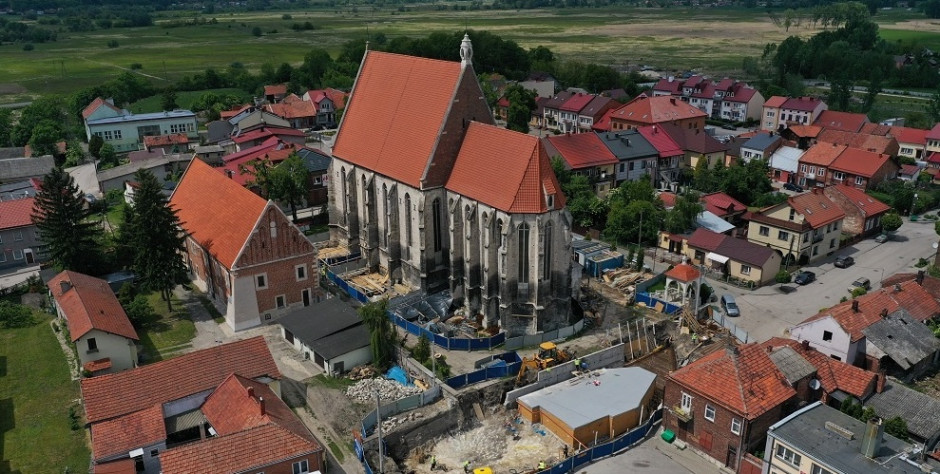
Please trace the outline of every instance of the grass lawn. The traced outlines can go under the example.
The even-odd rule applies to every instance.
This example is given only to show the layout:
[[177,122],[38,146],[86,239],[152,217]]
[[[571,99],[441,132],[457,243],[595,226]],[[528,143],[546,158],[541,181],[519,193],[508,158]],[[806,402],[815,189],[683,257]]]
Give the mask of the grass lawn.
[[[210,92],[219,96],[228,95],[234,95],[240,97],[243,103],[251,99],[250,95],[241,89],[231,88],[224,88],[199,91],[183,91],[177,92],[176,102],[179,107],[183,109],[193,109],[193,103],[197,100],[204,94]],[[162,95],[158,94],[138,101],[130,105],[127,109],[136,114],[143,113],[162,112]]]
[[81,411],[76,401],[79,397],[78,382],[71,381],[63,352],[48,323],[51,318],[47,315],[40,315],[40,322],[33,327],[18,329],[0,329],[0,472],[27,473],[61,473],[67,468],[73,473],[87,472],[90,454],[86,444],[85,430],[70,430],[69,406],[75,405]]
[[355,385],[356,381],[343,377],[331,377],[323,374],[319,374],[308,380],[308,383],[312,385],[318,385],[333,389],[339,389],[343,390],[350,386]]
[[169,353],[186,348],[195,335],[195,326],[184,306],[178,299],[173,298],[173,313],[168,312],[166,303],[160,297],[159,293],[155,292],[146,296],[154,312],[151,318],[141,323],[136,327],[142,348],[145,363],[150,363],[166,359]]

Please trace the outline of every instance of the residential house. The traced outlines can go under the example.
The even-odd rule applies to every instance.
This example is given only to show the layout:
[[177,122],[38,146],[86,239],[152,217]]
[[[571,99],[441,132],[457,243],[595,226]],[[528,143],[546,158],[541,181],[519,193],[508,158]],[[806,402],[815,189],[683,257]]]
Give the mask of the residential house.
[[556,79],[549,74],[539,73],[533,73],[524,81],[520,81],[518,84],[525,89],[530,90],[536,93],[537,97],[550,98],[555,95],[555,92],[558,86]]
[[838,145],[826,143],[821,143],[811,147],[803,153],[799,160],[799,168],[796,179],[796,184],[806,187],[810,187],[823,186],[830,182],[830,176],[831,172],[828,172],[833,163],[848,147],[844,145]]
[[824,187],[824,194],[840,207],[845,214],[843,225],[843,232],[849,234],[863,237],[882,233],[881,217],[892,209],[891,207],[872,197],[856,187],[839,184]]
[[35,178],[31,178],[25,180],[0,184],[0,201],[7,201],[33,197],[35,196],[41,184],[41,180]]
[[[544,104],[550,100],[550,98],[540,97],[536,97],[535,100],[536,107],[532,110],[529,123],[530,128],[541,130],[545,128],[544,123]],[[495,113],[500,113],[500,108],[503,107],[503,117],[508,111],[508,100],[501,105],[498,102]]]
[[241,151],[258,146],[266,142],[273,137],[283,142],[299,146],[303,146],[306,141],[305,134],[303,131],[291,128],[273,127],[261,127],[242,133],[237,133],[231,137],[231,142],[234,143],[236,151]]
[[166,155],[166,151],[162,148],[158,148],[152,151],[144,150],[132,151],[127,153],[126,158],[129,163],[136,163],[151,159],[161,158]]
[[737,223],[742,215],[746,212],[747,206],[724,192],[719,191],[717,192],[705,194],[700,197],[700,201],[704,206],[705,210],[708,211],[725,220],[732,223]]
[[601,95],[597,95],[579,112],[578,123],[580,131],[584,132],[588,132],[592,130],[595,123],[599,122],[607,112],[619,106],[620,103],[608,97]]
[[[292,129],[300,129],[311,128],[318,125],[318,112],[317,105],[313,102],[304,101],[294,94],[291,94],[280,102],[266,104],[262,107],[267,111],[287,121]],[[330,101],[321,95],[321,101],[326,102]]]
[[707,114],[697,108],[674,97],[648,97],[644,95],[640,95],[622,106],[608,112],[610,123],[610,131],[617,131],[669,123],[682,128],[704,130]]
[[778,133],[785,139],[796,143],[798,148],[802,150],[807,150],[818,142],[818,138],[824,128],[814,125],[791,125]]
[[637,181],[641,179],[651,179],[655,184],[655,169],[659,156],[659,151],[635,129],[616,132],[596,132],[597,136],[602,142],[618,160],[614,186],[618,186],[625,181]]
[[736,472],[755,472],[741,464],[745,454],[762,445],[766,432],[772,425],[792,411],[797,405],[797,392],[781,370],[777,368],[766,349],[757,343],[738,347],[730,346],[725,350],[717,350],[667,375],[663,398],[663,426],[692,448]]
[[122,372],[81,380],[81,389],[91,436],[92,462],[97,473],[120,463],[131,464],[131,472],[142,472],[147,474],[197,472],[282,472],[311,473],[323,468],[323,447],[280,399],[280,373],[262,336],[216,346]]
[[808,342],[774,337],[760,344],[768,350],[776,367],[781,370],[796,390],[801,401],[806,402],[821,401],[837,408],[848,397],[860,402],[875,394],[880,393],[886,380],[884,375],[869,371],[837,360],[811,347]]
[[915,280],[920,282],[921,286],[936,299],[940,302],[940,278],[934,277],[926,274],[925,270],[920,270],[915,273],[914,272],[906,273],[897,273],[886,278],[881,281],[881,287],[885,288],[893,286],[898,283]]
[[761,93],[754,88],[744,83],[736,82],[728,91],[724,96],[721,104],[720,115],[721,119],[739,122],[751,120],[756,122],[760,120],[763,105],[765,100]]
[[863,125],[868,124],[869,120],[866,114],[854,113],[829,110],[823,110],[812,124],[819,126],[827,130],[835,130],[847,132],[857,133],[862,131]]
[[580,113],[595,97],[593,94],[576,93],[560,105],[558,110],[559,118],[559,126],[558,130],[564,133],[576,133],[581,130]]
[[561,157],[565,169],[576,175],[583,175],[587,177],[592,186],[595,193],[599,198],[604,199],[610,190],[615,186],[616,174],[615,170],[620,161],[594,132],[569,135],[548,136],[542,139],[546,152],[551,158]]
[[[333,109],[333,115],[327,118],[332,120],[333,123],[337,122],[335,114],[345,108],[349,94],[343,91],[333,88],[327,88],[307,91],[302,97],[303,100],[316,102],[316,97],[321,93],[327,97],[332,105]],[[323,112],[328,112],[325,108]]]
[[35,203],[35,197],[26,197],[12,200],[0,201],[0,269],[9,269],[37,265],[43,260],[45,256],[38,229],[32,221]]
[[828,109],[827,104],[820,99],[809,97],[792,98],[777,96],[773,96],[765,102],[761,116],[761,129],[767,131],[778,131],[792,124],[801,125],[808,125],[813,124],[822,112]]
[[916,181],[925,168],[916,164],[904,164],[900,166],[898,173],[898,179],[904,181]]
[[176,134],[149,136],[145,136],[143,141],[144,149],[148,151],[161,151],[165,154],[178,153],[182,153],[189,150],[189,137],[184,133],[177,133]]
[[684,152],[683,167],[695,168],[700,160],[705,160],[708,164],[709,168],[713,168],[717,163],[727,164],[726,159],[727,145],[721,142],[702,130],[682,128],[668,123],[657,126],[676,142]]
[[55,158],[50,155],[45,156],[28,158],[23,156],[4,158],[0,158],[0,183],[7,183],[14,182],[36,178],[41,178],[50,172],[55,165]]
[[317,290],[319,273],[316,266],[315,249],[300,231],[272,201],[266,201],[200,160],[192,160],[170,200],[170,205],[177,210],[182,229],[186,235],[186,253],[184,257],[195,285],[218,305],[230,329],[239,330],[255,326],[298,307],[310,305]]
[[935,154],[936,152],[940,152],[940,122],[937,122],[927,133],[925,137],[926,141],[925,153],[926,155]]
[[783,145],[784,141],[780,136],[774,132],[760,132],[741,145],[740,157],[745,163],[753,159],[767,160],[771,154]]
[[658,156],[655,167],[650,172],[655,188],[663,190],[667,189],[676,190],[677,182],[681,175],[681,170],[684,166],[685,151],[667,134],[656,125],[637,128],[639,134],[657,150]]
[[759,286],[773,282],[776,275],[780,271],[781,261],[780,254],[765,246],[758,245],[743,239],[736,238],[700,227],[684,240],[681,252],[688,257],[690,262],[705,265],[712,269],[720,272],[724,275]]
[[106,101],[99,96],[82,111],[87,140],[94,136],[99,136],[107,143],[112,145],[117,152],[139,150],[145,137],[172,134],[184,134],[191,139],[198,139],[196,115],[192,111],[179,109],[155,113],[135,114],[116,107],[110,99]]
[[927,135],[929,131],[907,127],[891,127],[890,135],[894,137],[897,141],[899,146],[898,156],[903,157],[912,158],[916,160],[923,160],[926,156]]
[[817,138],[818,142],[830,143],[840,145],[845,145],[851,148],[892,156],[897,156],[899,152],[899,145],[896,139],[890,136],[874,135],[862,133],[855,133],[829,129],[824,129]]
[[276,137],[272,136],[259,145],[226,155],[222,157],[223,165],[215,168],[242,186],[251,186],[254,191],[260,194],[261,190],[257,186],[253,186],[254,180],[254,168],[253,163],[257,161],[266,161],[271,165],[277,165],[289,157],[292,153],[296,153],[304,148],[294,143],[287,143]]
[[[321,89],[319,90],[311,90],[304,94],[303,100],[314,105],[316,113],[316,118],[313,126],[319,128],[334,128],[337,123],[337,112],[345,106],[346,94],[335,89]],[[341,101],[343,105],[338,105],[337,100]]]
[[105,280],[66,270],[53,277],[48,283],[57,315],[67,323],[69,339],[75,346],[80,366],[89,373],[96,375],[123,371],[137,367],[138,363],[137,345],[139,337],[112,289]]
[[146,170],[154,174],[159,182],[172,182],[186,167],[193,158],[191,153],[165,155],[132,162],[97,172],[95,176],[100,191],[103,196],[112,190],[125,190],[124,183],[129,180],[133,180],[137,171]]
[[914,377],[938,360],[939,341],[929,335],[929,329],[923,323],[940,315],[940,303],[915,280],[903,282],[891,287],[879,289],[824,310],[791,328],[790,337],[797,341],[807,341],[811,346],[835,359],[876,372],[886,370],[891,374],[906,378]]
[[698,75],[694,75],[684,80],[680,80],[672,76],[660,79],[652,89],[652,96],[674,96],[700,109],[713,118],[735,121],[744,121],[748,119],[758,119],[764,102],[763,96],[755,89],[742,82],[729,78],[724,78],[717,82]]
[[310,207],[319,207],[323,210],[316,213],[317,214],[327,212],[326,206],[328,202],[328,186],[329,168],[332,158],[331,156],[319,150],[305,147],[297,150],[297,153],[303,162],[308,174],[307,186],[308,190],[306,198],[306,205]]
[[749,241],[772,248],[780,253],[785,261],[815,262],[838,249],[841,236],[842,223],[845,216],[844,212],[817,187],[811,192],[789,197],[786,202],[744,215],[749,222],[747,237]]
[[287,84],[277,84],[273,85],[264,85],[264,98],[267,102],[271,103],[275,103],[279,102],[285,98],[288,93]]
[[[940,428],[940,400],[929,394],[918,391],[899,382],[888,379],[884,384],[883,389],[864,400],[864,406],[873,408],[877,415],[883,419],[890,419],[899,417],[905,421],[908,432],[914,440],[924,443],[934,437]],[[937,449],[933,447],[933,451],[929,453],[935,460],[937,455]],[[932,449],[928,445],[927,449]]]
[[371,363],[372,359],[369,330],[364,324],[356,309],[339,298],[330,298],[305,308],[300,308],[282,318],[278,322],[282,329],[282,335],[286,341],[302,354],[305,360],[311,360],[329,376],[340,376],[354,367]]
[[849,185],[864,190],[873,188],[879,184],[896,177],[899,167],[890,155],[883,154],[851,148],[847,148],[830,165],[830,175],[827,181],[831,183]]
[[796,183],[798,179],[797,175],[799,167],[799,163],[805,151],[798,148],[787,146],[781,146],[769,156],[768,161],[772,180],[781,183]]
[[546,128],[552,130],[560,130],[561,124],[560,122],[561,118],[560,108],[565,102],[576,94],[576,93],[569,90],[559,92],[547,100],[542,104],[543,114],[543,123]]
[[222,157],[225,153],[223,148],[218,145],[198,145],[194,147],[194,156],[212,166],[220,166],[223,162]]
[[856,419],[835,408],[817,402],[802,408],[771,426],[767,431],[766,445],[763,449],[765,462],[769,463],[764,472],[779,473],[843,473],[898,474],[914,472],[935,472],[931,469],[920,470],[921,461],[915,446],[884,432],[884,420],[877,417],[865,422]]
[[[330,179],[330,239],[347,252],[360,252],[365,268],[429,293],[449,290],[469,314],[481,314],[483,326],[515,335],[553,330],[568,325],[571,298],[570,215],[544,146],[538,138],[494,126],[472,65],[472,45],[467,35],[461,44],[459,63],[367,50],[334,145]],[[415,110],[423,112],[407,121],[395,118]]]

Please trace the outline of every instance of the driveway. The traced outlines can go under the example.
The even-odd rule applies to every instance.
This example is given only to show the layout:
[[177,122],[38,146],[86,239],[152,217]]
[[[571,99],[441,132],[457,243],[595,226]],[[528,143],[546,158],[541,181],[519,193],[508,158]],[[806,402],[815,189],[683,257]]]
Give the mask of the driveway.
[[[843,296],[849,297],[848,286],[858,277],[868,277],[872,283],[872,289],[880,288],[880,282],[885,278],[899,272],[915,272],[920,269],[914,267],[920,257],[932,259],[937,250],[932,247],[939,240],[932,221],[914,222],[905,219],[905,223],[897,232],[893,239],[880,245],[870,238],[840,250],[822,260],[802,268],[816,273],[817,281],[805,286],[775,284],[750,291],[713,280],[708,280],[717,294],[728,293],[735,295],[741,311],[741,317],[731,319],[733,323],[748,332],[748,342],[761,342],[775,336],[788,337],[788,329],[823,310],[837,304]],[[838,255],[852,255],[856,264],[846,269],[835,268],[833,262]],[[786,294],[779,289],[783,285],[795,290]]]

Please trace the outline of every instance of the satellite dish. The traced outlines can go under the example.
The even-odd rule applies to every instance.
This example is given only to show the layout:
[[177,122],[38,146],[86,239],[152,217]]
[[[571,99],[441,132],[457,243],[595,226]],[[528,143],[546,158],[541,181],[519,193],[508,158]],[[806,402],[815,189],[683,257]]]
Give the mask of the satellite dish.
[[937,242],[935,242],[932,244],[932,248],[934,249],[938,249],[938,245],[939,246]]
[[820,380],[816,379],[812,379],[809,383],[809,385],[810,389],[814,390],[818,390],[821,386]]

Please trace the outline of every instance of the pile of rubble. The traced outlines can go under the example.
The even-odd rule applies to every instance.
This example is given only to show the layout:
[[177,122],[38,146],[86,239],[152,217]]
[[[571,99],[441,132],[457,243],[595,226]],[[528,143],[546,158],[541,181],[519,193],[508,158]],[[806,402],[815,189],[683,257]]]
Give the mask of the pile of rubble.
[[374,401],[377,391],[379,394],[380,400],[385,403],[401,399],[411,395],[421,393],[422,389],[416,386],[405,386],[396,381],[382,378],[372,378],[358,381],[355,385],[348,387],[345,392],[348,397],[361,401]]
[[382,420],[382,430],[387,433],[397,426],[408,422],[423,419],[423,414],[419,411],[411,411],[409,412],[403,413],[383,419]]

